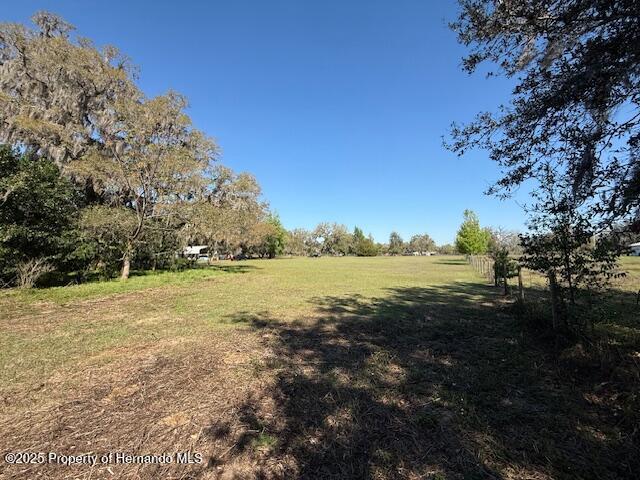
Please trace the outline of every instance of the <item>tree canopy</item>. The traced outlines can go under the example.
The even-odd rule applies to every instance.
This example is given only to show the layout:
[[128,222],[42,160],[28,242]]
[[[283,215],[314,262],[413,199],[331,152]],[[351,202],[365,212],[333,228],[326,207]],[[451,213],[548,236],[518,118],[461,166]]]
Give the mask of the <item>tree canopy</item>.
[[503,175],[489,190],[491,194],[508,195],[527,180],[547,182],[550,169],[557,180],[566,186],[566,200],[571,207],[584,210],[593,230],[610,229],[614,224],[627,223],[636,230],[640,230],[640,109],[640,11],[636,1],[622,0],[503,1],[499,0],[460,0],[461,9],[459,17],[452,25],[460,41],[471,50],[462,63],[466,71],[473,72],[486,60],[497,67],[491,74],[503,74],[515,80],[515,85],[510,104],[498,108],[497,113],[481,112],[473,122],[465,126],[454,125],[449,147],[459,154],[476,147],[486,149],[492,159],[502,167]]
[[388,252],[393,255],[398,255],[404,252],[405,245],[403,240],[397,232],[394,231],[390,233],[388,248]]
[[463,62],[465,70],[473,73],[483,61],[494,65],[490,75],[502,74],[515,82],[509,105],[501,105],[495,113],[482,112],[467,126],[453,125],[450,148],[460,154],[471,148],[484,148],[502,169],[502,176],[487,192],[507,197],[525,182],[532,186],[531,199],[527,205],[529,232],[523,236],[524,264],[547,275],[555,293],[566,289],[571,304],[575,304],[576,286],[602,285],[617,275],[616,260],[623,249],[624,230],[640,233],[640,10],[635,0],[572,0],[550,1],[460,0],[460,16],[452,25],[460,41],[471,50]]
[[488,231],[481,228],[477,215],[472,210],[464,210],[464,220],[457,233],[456,240],[456,249],[463,254],[483,254],[487,252],[488,248],[490,235]]

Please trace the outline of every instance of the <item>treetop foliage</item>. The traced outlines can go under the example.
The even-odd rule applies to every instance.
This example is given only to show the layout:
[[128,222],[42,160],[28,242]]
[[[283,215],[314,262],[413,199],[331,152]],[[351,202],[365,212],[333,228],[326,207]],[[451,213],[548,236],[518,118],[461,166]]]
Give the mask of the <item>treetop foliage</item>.
[[487,253],[488,249],[490,236],[489,231],[481,229],[478,217],[472,210],[464,210],[464,220],[459,229],[456,238],[456,248],[460,253],[470,255]]
[[544,181],[547,168],[570,177],[572,202],[588,211],[594,223],[603,228],[632,219],[634,228],[640,228],[639,101],[640,97],[640,11],[635,0],[566,0],[560,1],[460,0],[461,10],[458,19],[452,25],[460,41],[471,50],[463,62],[465,70],[473,73],[482,62],[488,61],[499,67],[491,74],[502,73],[517,80],[511,103],[500,107],[495,114],[484,112],[478,115],[475,121],[464,127],[454,124],[449,148],[460,154],[471,148],[483,148],[503,168],[503,176],[488,192],[506,196],[528,179]]
[[120,102],[142,103],[144,97],[134,84],[134,68],[127,57],[110,45],[98,50],[88,39],[74,38],[69,34],[74,28],[56,15],[46,12],[37,12],[32,19],[36,28],[31,29],[22,24],[0,23],[0,65],[2,69],[2,81],[0,87],[0,142],[12,145],[20,145],[41,156],[50,158],[61,166],[92,151],[100,151],[116,145],[119,140],[118,133],[119,115],[114,105]]

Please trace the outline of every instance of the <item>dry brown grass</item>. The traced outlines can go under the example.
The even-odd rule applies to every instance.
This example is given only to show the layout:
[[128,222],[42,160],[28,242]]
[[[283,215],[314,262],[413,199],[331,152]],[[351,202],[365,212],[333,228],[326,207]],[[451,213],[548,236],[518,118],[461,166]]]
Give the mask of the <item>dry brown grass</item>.
[[[108,352],[119,359],[105,366],[90,367],[74,372],[73,378],[53,378],[44,386],[52,395],[51,401],[41,402],[34,408],[18,408],[4,414],[0,423],[4,444],[11,447],[11,451],[53,451],[64,454],[123,451],[136,454],[190,451],[202,453],[207,463],[212,458],[224,458],[223,453],[233,445],[234,430],[245,432],[238,418],[240,406],[264,388],[264,381],[254,375],[254,365],[267,353],[253,333],[244,332],[236,335],[210,335],[197,341],[167,341],[150,348]],[[183,478],[196,471],[200,476],[206,469],[201,466],[112,465],[92,469],[85,466],[71,467],[44,465],[2,466],[0,472],[4,478],[108,478]],[[208,434],[219,422],[231,426],[225,439],[217,440]]]

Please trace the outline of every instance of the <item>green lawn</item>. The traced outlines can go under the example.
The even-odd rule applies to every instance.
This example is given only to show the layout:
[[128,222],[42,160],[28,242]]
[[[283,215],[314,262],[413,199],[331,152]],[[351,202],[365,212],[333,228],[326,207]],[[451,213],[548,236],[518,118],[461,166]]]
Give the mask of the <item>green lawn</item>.
[[[189,450],[204,454],[205,465],[113,465],[92,470],[82,467],[0,465],[0,478],[29,478],[41,474],[49,478],[321,478],[635,478],[638,467],[638,344],[611,351],[611,358],[590,357],[588,344],[559,353],[525,332],[500,294],[458,257],[305,258],[230,262],[196,270],[135,276],[126,282],[115,281],[30,291],[0,293],[0,394],[4,407],[0,416],[0,431],[9,450],[83,452],[121,451],[155,453]],[[625,319],[625,339],[639,339],[640,326]],[[625,268],[640,273],[640,259],[624,259]],[[637,290],[638,284],[626,283],[627,291]]]
[[132,277],[127,283],[117,280],[72,286],[0,293],[0,360],[3,367],[0,372],[3,385],[28,378],[38,383],[54,369],[88,361],[102,353],[112,349],[149,342],[155,343],[163,339],[192,337],[235,324],[239,315],[263,315],[280,320],[292,320],[313,314],[317,307],[314,301],[318,297],[336,295],[360,295],[366,298],[384,296],[389,288],[445,284],[455,281],[473,281],[478,279],[462,259],[394,258],[350,258],[305,258],[264,261],[223,262],[213,267],[181,272],[162,272]]

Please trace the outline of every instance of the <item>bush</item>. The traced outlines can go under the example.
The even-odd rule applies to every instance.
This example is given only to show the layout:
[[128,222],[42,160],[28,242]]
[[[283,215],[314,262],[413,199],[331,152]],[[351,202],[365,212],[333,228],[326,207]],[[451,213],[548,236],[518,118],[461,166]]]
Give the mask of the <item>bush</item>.
[[59,169],[49,160],[22,155],[5,146],[0,146],[0,281],[5,284],[12,284],[22,281],[18,277],[25,274],[24,268],[37,258],[39,265],[44,258],[50,269],[63,268],[73,258],[72,254],[79,242],[75,225],[78,209],[82,200],[80,193],[70,181],[61,176]]
[[378,255],[379,251],[377,246],[374,241],[368,238],[366,238],[356,243],[355,248],[355,254],[358,256],[374,256]]
[[43,259],[31,259],[23,262],[19,262],[16,268],[17,274],[17,284],[19,288],[32,288],[39,279],[44,275],[54,270],[53,266]]

